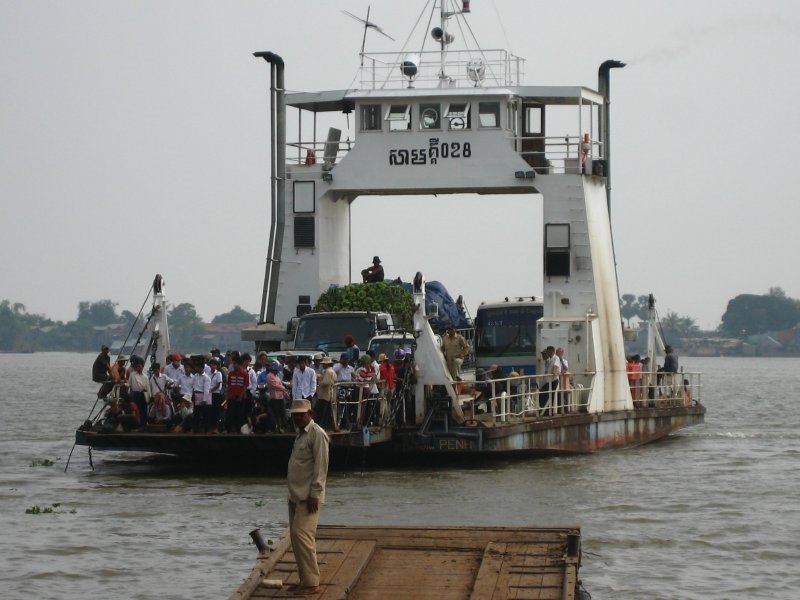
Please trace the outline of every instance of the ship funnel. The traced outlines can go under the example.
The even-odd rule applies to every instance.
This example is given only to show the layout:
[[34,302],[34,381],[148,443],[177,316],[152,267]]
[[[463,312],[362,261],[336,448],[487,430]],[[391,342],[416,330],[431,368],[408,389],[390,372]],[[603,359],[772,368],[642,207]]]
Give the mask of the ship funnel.
[[440,27],[436,27],[431,30],[431,35],[434,40],[444,45],[448,45],[454,41],[454,35],[445,31]]

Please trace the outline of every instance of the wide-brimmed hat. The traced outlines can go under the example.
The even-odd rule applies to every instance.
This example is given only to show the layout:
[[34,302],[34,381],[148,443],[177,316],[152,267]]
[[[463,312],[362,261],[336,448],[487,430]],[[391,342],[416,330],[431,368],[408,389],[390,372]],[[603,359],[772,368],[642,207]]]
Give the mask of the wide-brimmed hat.
[[384,353],[380,353],[377,358],[377,362],[382,362],[387,360],[388,358],[386,354]]
[[333,361],[331,357],[330,356],[326,356],[322,358],[322,360],[321,364],[324,365],[328,365],[333,364]]
[[121,354],[117,357],[116,362],[127,362],[128,360],[128,359],[127,355]]
[[311,409],[311,404],[309,400],[303,399],[296,399],[298,400],[293,400],[289,410],[290,413],[308,413]]

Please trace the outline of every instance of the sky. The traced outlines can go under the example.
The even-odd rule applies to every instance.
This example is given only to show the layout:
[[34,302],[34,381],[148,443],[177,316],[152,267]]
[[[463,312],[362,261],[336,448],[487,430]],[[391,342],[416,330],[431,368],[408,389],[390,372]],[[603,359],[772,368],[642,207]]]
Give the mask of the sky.
[[[371,3],[371,19],[400,42],[408,35],[426,1],[352,0],[170,1],[0,0],[0,298],[23,303],[28,311],[59,320],[75,319],[79,301],[109,299],[136,313],[156,273],[163,274],[171,303],[190,302],[207,321],[237,305],[259,312],[269,231],[269,65],[252,57],[253,51],[272,50],[285,58],[287,89],[297,91],[347,88],[357,72],[362,29],[341,10],[363,15]],[[612,219],[621,293],[655,294],[661,316],[671,311],[694,318],[702,328],[716,328],[729,300],[741,293],[763,294],[776,285],[798,299],[798,192],[790,188],[797,174],[800,116],[791,106],[800,85],[800,3],[793,1],[595,1],[473,0],[469,22],[483,48],[506,48],[526,59],[525,85],[597,85],[597,66],[608,58],[623,60],[628,66],[612,73],[613,173]],[[472,311],[481,300],[541,293],[541,202],[534,197],[359,198],[353,205],[353,268],[355,275],[378,253],[388,274],[409,280],[418,269],[464,297]],[[399,45],[375,34],[367,36],[367,51],[398,51]]]

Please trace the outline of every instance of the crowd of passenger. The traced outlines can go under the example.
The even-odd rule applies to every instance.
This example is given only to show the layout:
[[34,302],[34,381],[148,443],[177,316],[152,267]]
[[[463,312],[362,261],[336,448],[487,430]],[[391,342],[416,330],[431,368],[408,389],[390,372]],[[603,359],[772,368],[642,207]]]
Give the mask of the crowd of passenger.
[[645,376],[652,371],[649,357],[641,357],[638,353],[626,356],[626,371],[632,398],[635,407],[657,407],[657,400],[672,399],[679,399],[684,406],[691,406],[693,402],[692,395],[692,387],[688,379],[682,379],[682,375],[679,375],[679,364],[678,355],[670,345],[665,345],[665,353],[664,364],[655,369],[655,378]]
[[384,352],[375,357],[359,349],[352,336],[346,336],[346,349],[336,362],[321,353],[310,356],[289,352],[270,355],[261,350],[254,359],[248,352],[228,351],[223,356],[217,348],[204,355],[183,356],[178,351],[170,354],[166,366],[155,362],[146,370],[144,357],[119,355],[112,365],[109,347],[103,346],[93,365],[93,380],[102,384],[97,395],[107,404],[95,429],[106,432],[159,431],[205,433],[280,433],[294,431],[287,409],[293,400],[306,399],[312,402],[316,423],[328,430],[359,430],[364,427],[405,421],[405,416],[414,413],[410,403],[410,385],[413,375],[413,355],[411,349],[397,349],[391,360]]

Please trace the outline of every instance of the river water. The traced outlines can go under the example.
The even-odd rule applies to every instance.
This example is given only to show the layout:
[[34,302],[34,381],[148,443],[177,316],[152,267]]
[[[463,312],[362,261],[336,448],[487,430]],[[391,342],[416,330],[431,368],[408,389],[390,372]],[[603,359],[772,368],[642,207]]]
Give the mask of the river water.
[[[521,526],[581,526],[583,538],[582,580],[594,599],[796,598],[800,592],[800,422],[797,391],[800,387],[800,359],[684,359],[685,369],[702,371],[707,423],[643,447],[559,459],[506,461],[467,468],[372,469],[331,474],[321,522],[335,524],[431,524]],[[88,380],[93,354],[41,353],[24,355],[0,355],[0,597],[4,598],[185,598],[212,599],[228,597],[249,573],[257,553],[247,533],[258,526],[267,538],[277,539],[286,525],[285,482],[280,476],[204,473],[202,469],[188,470],[172,460],[95,451],[93,471],[85,447],[76,448],[67,473],[64,467],[74,439],[74,428],[87,418],[97,386]],[[53,513],[26,514],[26,509],[52,507]]]

